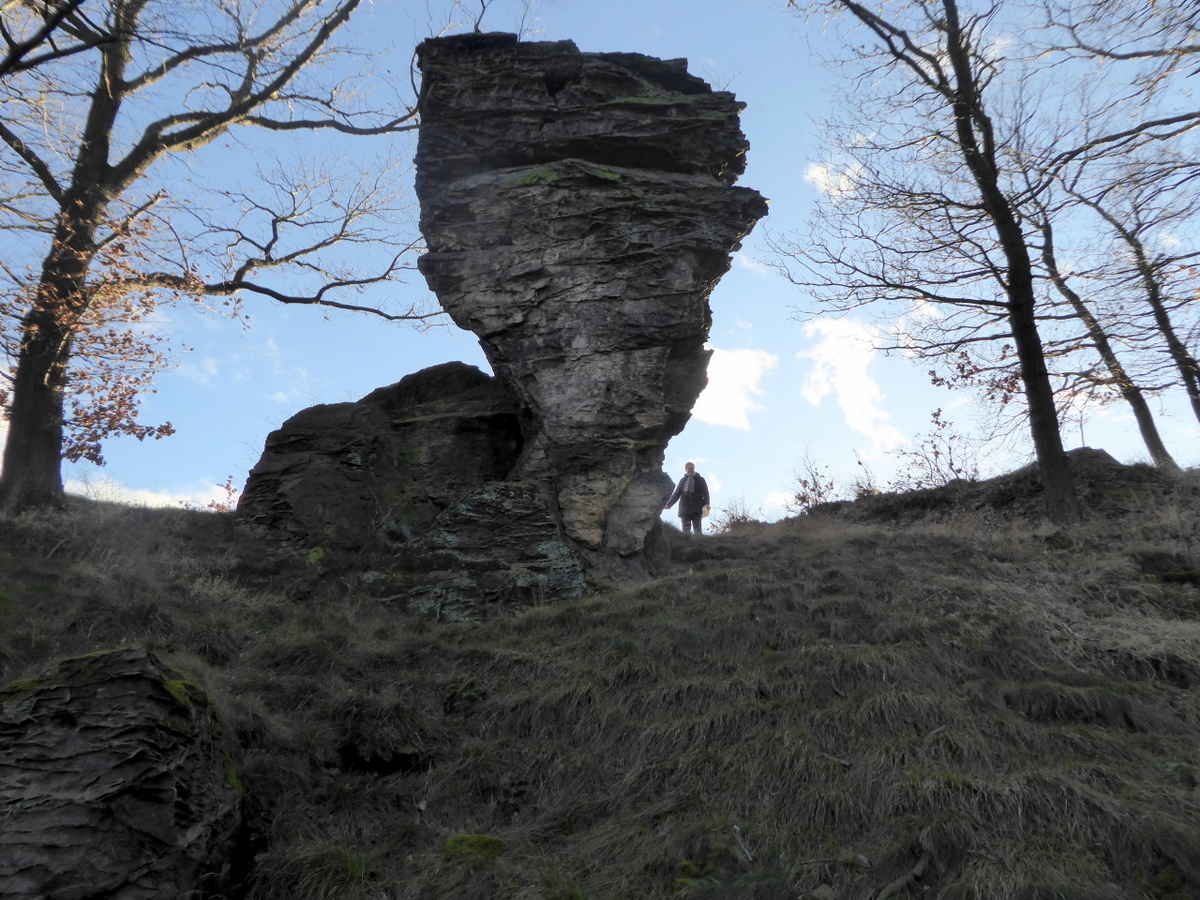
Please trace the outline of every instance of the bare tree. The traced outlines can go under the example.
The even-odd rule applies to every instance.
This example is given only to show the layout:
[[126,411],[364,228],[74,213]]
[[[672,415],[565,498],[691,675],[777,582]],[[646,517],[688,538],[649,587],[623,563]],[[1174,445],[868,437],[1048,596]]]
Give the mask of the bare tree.
[[887,486],[894,491],[922,490],[944,486],[956,480],[977,481],[980,475],[979,443],[958,432],[951,421],[943,416],[941,408],[931,412],[931,430],[918,436],[912,446],[894,451],[892,455],[901,463],[897,476]]
[[1195,67],[1195,58],[1200,58],[1200,8],[1188,0],[1155,0],[1149,3],[1138,3],[1127,0],[1044,0],[1042,7],[1047,23],[1054,27],[1057,39],[1054,49],[1078,54],[1086,58],[1099,58],[1121,62],[1150,62],[1154,66],[1138,79],[1141,87],[1164,82],[1168,75]]
[[[1092,195],[1086,195],[1073,188],[1070,195],[1079,203],[1096,214],[1117,238],[1124,250],[1123,280],[1132,282],[1143,303],[1158,345],[1164,348],[1175,369],[1189,399],[1194,415],[1200,421],[1200,365],[1176,326],[1175,313],[1192,305],[1199,287],[1191,276],[1198,252],[1192,251],[1180,253],[1157,251],[1150,245],[1149,232],[1167,227],[1171,217],[1162,214],[1155,201],[1164,192],[1160,181],[1166,174],[1157,169],[1150,178],[1128,178],[1114,182]],[[1193,215],[1181,216],[1183,227],[1194,228],[1196,223]],[[1190,195],[1185,201],[1189,213],[1195,212],[1195,204]]]
[[854,88],[866,91],[871,100],[860,100],[854,133],[838,146],[852,160],[847,173],[851,186],[843,198],[854,213],[833,212],[843,227],[852,222],[851,233],[865,254],[818,243],[815,254],[792,243],[791,259],[802,258],[815,268],[818,283],[833,288],[843,305],[884,299],[929,304],[950,313],[938,325],[954,332],[939,349],[952,352],[974,343],[1011,341],[1044,491],[1046,513],[1057,522],[1078,520],[1081,508],[1060,435],[1058,414],[1039,323],[1034,267],[1013,188],[1004,175],[1003,140],[986,99],[1001,73],[1001,63],[989,50],[989,26],[998,13],[995,6],[978,15],[961,16],[957,0],[914,0],[889,10],[890,18],[854,0],[827,0],[814,6],[834,15],[848,15],[861,26],[852,43],[858,75]]
[[[144,296],[175,292],[197,297],[257,294],[279,301],[370,312],[390,319],[421,320],[429,314],[411,307],[395,309],[353,299],[365,287],[397,278],[415,242],[393,238],[379,220],[385,178],[360,177],[345,189],[314,169],[294,164],[253,190],[232,166],[226,166],[231,187],[173,199],[157,175],[176,154],[194,153],[235,128],[268,132],[366,136],[392,135],[413,128],[412,104],[384,110],[361,102],[325,63],[337,49],[334,40],[362,0],[271,0],[217,3],[206,0],[105,0],[87,8],[102,39],[71,53],[17,56],[25,64],[0,82],[5,109],[0,131],[0,226],[16,236],[14,250],[42,253],[41,266],[27,276],[15,262],[4,262],[11,304],[23,308],[15,333],[8,409],[10,424],[0,485],[0,509],[11,511],[60,501],[65,395],[71,390],[71,362],[99,298],[116,292]],[[152,245],[116,273],[99,271],[104,251],[146,217],[154,220]],[[330,255],[346,244],[384,247],[373,271]],[[79,40],[79,10],[67,11],[57,26]]]
[[1115,388],[1132,410],[1140,435],[1156,466],[1176,472],[1179,468],[1164,444],[1143,390],[1127,370],[1116,352],[1108,330],[1100,318],[1073,286],[1069,273],[1064,272],[1059,263],[1052,216],[1045,214],[1035,222],[1041,236],[1041,257],[1050,281],[1069,305],[1075,315],[1086,328],[1089,340],[1100,358],[1107,376],[1099,383]]

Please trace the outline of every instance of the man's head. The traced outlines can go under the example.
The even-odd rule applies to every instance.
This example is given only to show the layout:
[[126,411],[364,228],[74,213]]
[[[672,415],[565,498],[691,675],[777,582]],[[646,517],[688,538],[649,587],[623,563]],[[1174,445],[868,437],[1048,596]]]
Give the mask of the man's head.
[[695,473],[695,466],[693,462],[687,462],[685,465],[685,474],[691,475]]

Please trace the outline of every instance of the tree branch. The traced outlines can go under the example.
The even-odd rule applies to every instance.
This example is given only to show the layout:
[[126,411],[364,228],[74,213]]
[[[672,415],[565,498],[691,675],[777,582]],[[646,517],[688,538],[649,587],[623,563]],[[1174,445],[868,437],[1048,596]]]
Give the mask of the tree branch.
[[17,135],[13,132],[0,119],[0,138],[30,167],[37,178],[46,189],[52,199],[61,204],[65,194],[64,190],[46,163]]
[[260,116],[248,116],[243,119],[245,123],[275,131],[306,130],[335,130],[344,134],[360,136],[373,136],[398,133],[415,130],[420,126],[416,123],[408,124],[418,114],[414,108],[402,116],[394,119],[382,125],[369,127],[357,126],[331,119],[317,120],[276,120]]
[[[279,92],[307,65],[360,4],[361,0],[346,0],[334,12],[323,19],[314,36],[265,84],[253,91],[249,88],[257,57],[252,53],[241,91],[235,92],[232,104],[221,112],[168,117],[152,123],[146,127],[141,138],[123,159],[113,168],[116,184],[123,187],[130,183],[152,162],[164,153],[198,148],[216,139],[232,125],[245,120],[254,110],[278,96]],[[309,6],[311,0],[300,0],[276,25]],[[182,121],[195,121],[192,125],[174,131],[170,130]]]
[[[0,33],[8,50],[0,61],[0,78],[35,68],[45,63],[65,58],[93,48],[111,39],[110,35],[94,32],[80,43],[60,48],[54,46],[53,35],[58,30],[68,30],[62,27],[69,16],[76,15],[85,0],[60,0],[56,5],[47,0],[42,25],[27,40],[16,40],[0,20]],[[52,49],[38,55],[26,58],[32,51],[48,44]]]

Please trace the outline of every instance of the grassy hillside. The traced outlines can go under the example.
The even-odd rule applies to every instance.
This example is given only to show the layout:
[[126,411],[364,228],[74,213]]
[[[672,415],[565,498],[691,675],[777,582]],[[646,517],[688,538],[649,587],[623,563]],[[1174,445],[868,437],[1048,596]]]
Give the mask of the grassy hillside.
[[695,541],[671,534],[675,563],[659,579],[464,625],[413,617],[378,595],[384,558],[339,559],[272,549],[218,514],[83,504],[64,513],[0,520],[0,682],[31,674],[61,656],[144,641],[207,688],[238,746],[238,767],[250,812],[242,885],[252,898],[545,898],[758,898],[1200,898],[1200,501],[1193,476],[1159,494],[1136,492],[1095,520],[1061,531],[1017,513],[960,512],[886,525],[821,514]]

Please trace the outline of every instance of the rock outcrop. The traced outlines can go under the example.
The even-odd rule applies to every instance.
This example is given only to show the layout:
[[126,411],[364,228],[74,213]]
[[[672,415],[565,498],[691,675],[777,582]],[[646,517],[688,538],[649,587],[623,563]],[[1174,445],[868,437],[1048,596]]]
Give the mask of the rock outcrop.
[[367,546],[381,552],[387,568],[366,573],[359,586],[362,593],[442,619],[479,618],[498,608],[580,596],[588,589],[581,559],[564,540],[549,506],[530,483],[506,480],[521,454],[522,441],[517,404],[498,380],[462,363],[448,363],[417,372],[354,403],[323,405],[301,411],[268,437],[262,457],[251,472],[237,510],[242,521],[259,526],[305,551],[358,551]]
[[416,181],[428,251],[419,262],[426,279],[456,323],[478,334],[496,378],[456,363],[419,372],[358,402],[305,409],[270,436],[239,503],[239,516],[303,547],[354,550],[371,545],[385,553],[387,563],[358,581],[372,595],[447,618],[478,617],[491,607],[576,596],[588,590],[582,558],[601,568],[628,557],[639,567],[672,482],[661,469],[666,442],[683,428],[706,381],[709,294],[730,263],[731,253],[767,207],[760,194],[731,185],[742,171],[747,143],[737,123],[742,104],[687,73],[686,62],[619,53],[581,53],[572,42],[519,43],[514,35],[466,35],[427,41],[418,49],[423,75]]
[[440,515],[422,541],[396,551],[389,573],[380,573],[369,591],[441,620],[477,619],[499,610],[582,596],[590,589],[580,556],[563,540],[554,517],[534,486],[527,482],[491,482],[469,492]]
[[456,323],[478,335],[492,367],[522,406],[523,448],[512,477],[535,484],[558,518],[566,535],[586,550],[625,556],[639,553],[672,485],[661,469],[666,442],[682,429],[706,380],[709,294],[729,266],[731,253],[767,207],[756,191],[730,186],[743,169],[747,143],[737,123],[742,104],[687,73],[685,60],[666,61],[627,53],[581,53],[572,42],[519,43],[514,35],[460,35],[426,41],[418,50],[423,79],[416,184],[428,252],[419,260],[422,273]]
[[377,389],[357,402],[314,406],[297,414],[268,436],[262,457],[251,472],[238,506],[241,518],[310,547],[361,548],[378,535],[405,543],[429,531],[437,517],[470,491],[490,481],[504,480],[517,461],[522,442],[515,401],[497,380],[464,363],[449,363],[417,372],[388,387]]
[[132,900],[219,895],[227,876],[235,835],[241,823],[241,797],[232,763],[219,741],[203,691],[166,668],[146,650],[127,649],[64,661],[38,678],[0,687],[0,896],[14,900],[106,898]]

